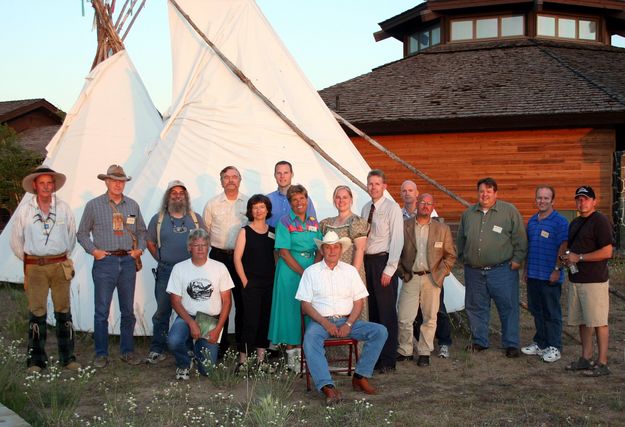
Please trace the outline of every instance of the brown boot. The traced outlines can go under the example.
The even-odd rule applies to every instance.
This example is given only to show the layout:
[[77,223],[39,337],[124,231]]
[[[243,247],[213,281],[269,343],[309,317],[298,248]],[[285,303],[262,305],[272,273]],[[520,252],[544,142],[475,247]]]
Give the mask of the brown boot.
[[352,385],[354,390],[357,391],[362,391],[367,394],[373,395],[376,394],[376,389],[369,383],[367,378],[364,377],[358,378],[354,375],[352,378]]
[[327,385],[323,387],[322,386],[321,392],[322,391],[326,398],[326,405],[333,405],[341,402],[342,401],[342,397],[341,393],[333,386]]

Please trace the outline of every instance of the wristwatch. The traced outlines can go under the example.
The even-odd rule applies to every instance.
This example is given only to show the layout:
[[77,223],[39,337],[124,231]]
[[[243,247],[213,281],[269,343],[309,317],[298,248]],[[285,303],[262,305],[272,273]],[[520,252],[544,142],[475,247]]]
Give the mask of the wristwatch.
[[351,329],[352,327],[352,323],[351,323],[348,321],[346,321],[345,324],[349,326]]

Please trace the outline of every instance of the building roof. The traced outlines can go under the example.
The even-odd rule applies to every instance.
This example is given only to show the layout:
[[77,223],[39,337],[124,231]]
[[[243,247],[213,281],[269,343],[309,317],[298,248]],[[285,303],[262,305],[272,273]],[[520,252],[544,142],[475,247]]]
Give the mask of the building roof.
[[625,49],[607,46],[528,39],[440,45],[378,68],[366,74],[321,90],[320,94],[328,106],[365,131],[374,134],[433,132],[461,130],[480,130],[560,126],[609,125],[625,123]]
[[21,132],[18,136],[18,140],[24,148],[37,152],[43,159],[47,153],[46,148],[51,140],[61,127],[60,123],[59,125],[50,125],[31,128]]
[[63,120],[61,116],[58,114],[60,110],[52,104],[44,99],[28,99],[24,100],[0,101],[0,123],[4,123],[37,109],[42,108],[46,110],[53,115],[57,116],[60,124]]

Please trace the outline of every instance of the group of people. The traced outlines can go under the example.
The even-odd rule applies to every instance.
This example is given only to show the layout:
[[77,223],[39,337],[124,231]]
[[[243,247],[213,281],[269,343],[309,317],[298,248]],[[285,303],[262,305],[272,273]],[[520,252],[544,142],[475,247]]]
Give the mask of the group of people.
[[[602,376],[610,372],[607,366],[608,259],[613,248],[610,222],[597,211],[592,187],[580,187],[574,195],[580,216],[570,224],[552,208],[556,190],[546,185],[535,190],[538,213],[531,218],[526,229],[516,207],[497,199],[497,183],[490,177],[477,182],[478,203],[468,208],[462,217],[455,247],[449,226],[437,218],[432,194],[420,194],[414,181],[402,183],[403,208],[386,196],[387,182],[384,172],[372,169],[367,176],[368,201],[357,216],[353,211],[353,195],[349,186],[337,186],[332,197],[338,215],[319,221],[306,188],[293,182],[293,166],[282,160],[273,167],[278,188],[270,194],[247,197],[239,191],[242,177],[236,166],[227,166],[219,173],[223,192],[208,200],[202,214],[193,211],[186,185],[177,179],[168,184],[159,209],[146,227],[138,203],[122,193],[129,178],[121,166],[113,165],[97,177],[106,184],[106,192],[87,203],[77,230],[70,207],[55,195],[67,177],[43,165],[23,179],[23,188],[36,196],[17,210],[10,246],[23,261],[29,312],[28,370],[39,371],[47,366],[45,347],[47,298],[50,289],[56,316],[60,363],[69,369],[77,369],[68,292],[74,269],[69,255],[77,242],[93,257],[95,368],[105,368],[109,362],[108,321],[113,292],[117,288],[120,312],[120,360],[133,365],[164,361],[168,349],[175,358],[177,379],[187,380],[194,360],[201,375],[226,349],[229,312],[234,306],[235,340],[241,365],[253,351],[264,369],[269,345],[285,344],[288,368],[299,371],[302,347],[314,384],[330,404],[342,400],[330,374],[323,342],[330,337],[351,337],[365,344],[352,379],[353,388],[369,394],[377,393],[367,378],[395,370],[397,361],[412,360],[416,348],[418,366],[427,367],[437,338],[440,357],[449,358],[451,330],[443,301],[443,283],[458,258],[465,265],[466,307],[472,335],[471,352],[489,348],[489,319],[491,299],[496,303],[502,326],[502,343],[508,357],[519,357],[519,271],[527,256],[524,272],[528,285],[528,303],[537,328],[533,343],[520,350],[552,362],[560,358],[562,319],[559,300],[564,267],[570,268],[569,323],[579,325],[583,355],[565,368]],[[147,357],[139,357],[133,349],[135,273],[142,268],[141,257],[146,247],[158,264],[154,270],[156,310],[153,316],[153,335]],[[592,332],[596,332],[599,350],[598,360],[593,362]],[[177,315],[170,327],[172,309]]]

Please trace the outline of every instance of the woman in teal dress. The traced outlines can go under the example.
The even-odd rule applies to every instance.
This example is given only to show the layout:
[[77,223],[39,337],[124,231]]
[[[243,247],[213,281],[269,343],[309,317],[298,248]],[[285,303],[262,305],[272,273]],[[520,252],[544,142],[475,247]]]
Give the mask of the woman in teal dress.
[[306,189],[300,185],[292,185],[287,192],[287,198],[291,206],[291,212],[280,219],[277,224],[276,231],[275,249],[279,251],[279,255],[274,282],[273,295],[268,338],[273,344],[287,344],[287,361],[290,369],[299,372],[301,352],[300,346],[302,341],[301,326],[301,313],[300,302],[295,299],[300,279],[304,269],[320,259],[313,239],[322,239],[322,235],[319,229],[319,225],[315,217],[307,217],[308,197]]

